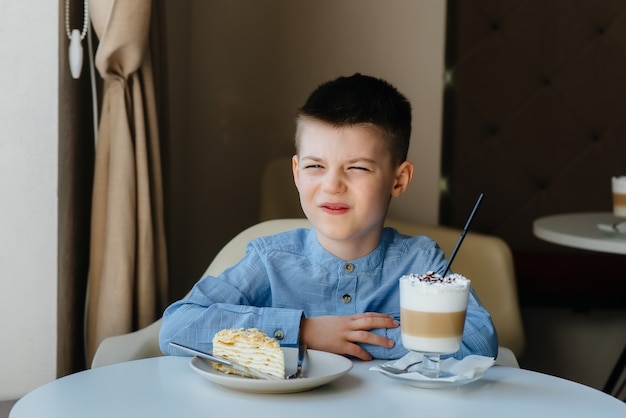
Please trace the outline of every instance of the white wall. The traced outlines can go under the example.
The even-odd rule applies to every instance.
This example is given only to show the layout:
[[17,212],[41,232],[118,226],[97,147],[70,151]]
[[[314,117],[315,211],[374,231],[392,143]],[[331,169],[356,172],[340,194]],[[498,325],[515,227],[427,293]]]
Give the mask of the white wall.
[[58,2],[47,0],[1,0],[0,6],[0,292],[0,400],[12,399],[56,377],[57,283],[57,233],[58,65]]

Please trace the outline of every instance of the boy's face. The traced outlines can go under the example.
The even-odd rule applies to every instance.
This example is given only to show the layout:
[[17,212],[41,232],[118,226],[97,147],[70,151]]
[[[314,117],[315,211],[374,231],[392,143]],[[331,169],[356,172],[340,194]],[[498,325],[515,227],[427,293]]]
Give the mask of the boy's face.
[[392,165],[391,156],[380,131],[373,126],[363,125],[339,128],[314,119],[303,118],[298,121],[298,154],[293,157],[293,173],[304,213],[316,228],[319,241],[327,250],[343,259],[358,258],[374,250],[378,244],[383,224],[391,197],[403,194],[412,178],[412,163],[405,162],[396,167]]

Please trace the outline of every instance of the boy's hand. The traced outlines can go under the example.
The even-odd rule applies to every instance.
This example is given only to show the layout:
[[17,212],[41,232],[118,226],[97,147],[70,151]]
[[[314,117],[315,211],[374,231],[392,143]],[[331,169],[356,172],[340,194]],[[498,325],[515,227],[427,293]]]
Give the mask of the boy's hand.
[[308,348],[340,354],[353,356],[363,360],[371,360],[372,356],[357,343],[363,343],[390,348],[394,346],[394,340],[374,334],[369,330],[381,328],[395,328],[399,326],[399,322],[389,315],[378,313],[368,312],[349,316],[322,316],[303,319],[300,332],[302,340],[307,344]]

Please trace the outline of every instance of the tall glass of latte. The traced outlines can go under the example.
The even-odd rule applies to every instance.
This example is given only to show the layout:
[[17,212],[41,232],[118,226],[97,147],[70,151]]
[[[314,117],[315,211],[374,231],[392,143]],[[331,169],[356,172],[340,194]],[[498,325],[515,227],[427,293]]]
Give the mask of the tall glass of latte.
[[626,217],[626,176],[620,176],[618,177],[612,177],[613,208],[614,215],[617,217]]
[[470,280],[459,274],[454,274],[444,277],[432,272],[420,275],[414,274],[402,276],[399,281],[400,289],[401,325],[402,343],[406,349],[422,353],[424,359],[418,371],[428,377],[437,378],[450,376],[439,369],[439,362],[441,354],[450,354],[459,351],[463,333],[470,288]]

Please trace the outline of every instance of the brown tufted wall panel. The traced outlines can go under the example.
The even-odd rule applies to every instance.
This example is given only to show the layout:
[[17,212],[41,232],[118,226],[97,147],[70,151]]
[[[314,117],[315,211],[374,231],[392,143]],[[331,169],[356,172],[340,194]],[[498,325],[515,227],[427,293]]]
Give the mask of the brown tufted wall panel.
[[[626,174],[626,0],[457,0],[448,2],[447,70],[444,109],[444,144],[442,174],[448,189],[442,193],[441,223],[462,227],[478,193],[486,194],[471,229],[501,236],[514,250],[521,298],[528,303],[549,300],[557,304],[626,306],[626,257],[598,254],[568,249],[543,242],[532,236],[532,221],[539,216],[563,212],[606,211],[611,209],[610,176]],[[591,274],[611,274],[609,290],[588,299],[590,289],[573,290]]]

